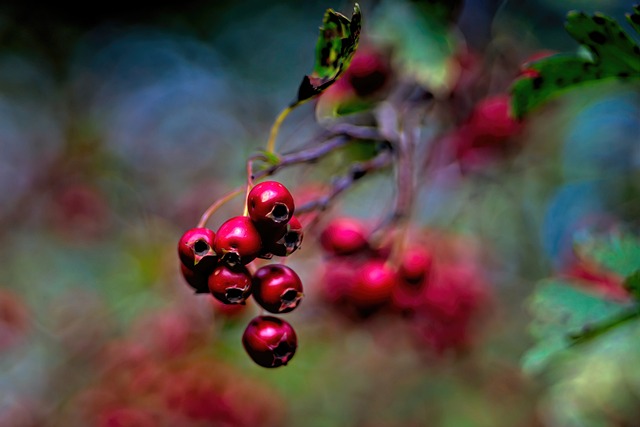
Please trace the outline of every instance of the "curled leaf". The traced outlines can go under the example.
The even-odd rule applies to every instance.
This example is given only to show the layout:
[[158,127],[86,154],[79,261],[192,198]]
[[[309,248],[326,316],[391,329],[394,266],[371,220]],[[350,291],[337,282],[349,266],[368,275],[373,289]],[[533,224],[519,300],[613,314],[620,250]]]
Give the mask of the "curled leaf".
[[351,20],[332,9],[328,9],[325,13],[316,46],[314,67],[312,73],[304,77],[299,87],[297,99],[290,105],[292,106],[314,97],[333,84],[336,80],[347,68],[357,48],[361,27],[361,12],[358,4],[356,2]]

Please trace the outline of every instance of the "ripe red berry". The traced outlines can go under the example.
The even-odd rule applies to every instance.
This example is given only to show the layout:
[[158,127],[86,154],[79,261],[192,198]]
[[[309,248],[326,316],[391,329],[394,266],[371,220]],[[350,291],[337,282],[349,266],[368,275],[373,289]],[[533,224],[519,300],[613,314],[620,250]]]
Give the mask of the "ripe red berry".
[[475,106],[471,117],[469,123],[477,137],[491,139],[492,142],[497,143],[516,134],[521,130],[522,124],[515,120],[510,111],[511,101],[509,95],[498,95],[481,101]]
[[263,244],[265,253],[260,256],[269,259],[274,255],[282,257],[291,255],[294,252],[300,247],[303,237],[303,228],[297,217],[293,216],[289,222],[285,225],[284,234],[281,230],[276,236],[280,236],[276,239],[263,235]]
[[182,275],[185,280],[190,287],[194,289],[196,294],[201,293],[209,293],[208,280],[208,275],[195,271],[189,269],[183,264],[180,265]]
[[244,332],[242,339],[243,345],[246,351],[254,362],[263,367],[270,368],[278,367],[286,364],[291,360],[295,353],[297,348],[297,337],[293,328],[289,323],[281,319],[271,316],[260,316],[251,320]]
[[248,195],[247,202],[248,213],[251,219],[261,228],[279,228],[288,222],[293,215],[295,208],[293,197],[286,187],[281,183],[274,181],[264,181],[254,186]]
[[212,270],[217,260],[216,253],[213,249],[213,246],[216,235],[213,231],[207,228],[192,228],[184,233],[181,237],[178,243],[178,251],[180,259],[183,265],[189,269],[207,274]]
[[218,300],[226,304],[244,304],[246,300],[251,294],[251,276],[248,270],[243,265],[238,265],[234,267],[230,267],[224,264],[217,266],[208,278],[208,286],[211,293]]
[[401,279],[411,284],[418,284],[426,278],[430,272],[433,260],[431,252],[424,247],[416,245],[405,249],[398,267],[398,272]]
[[368,248],[367,232],[361,222],[356,219],[350,218],[339,218],[331,221],[322,232],[320,236],[320,243],[326,252],[336,255],[347,255],[359,252]]
[[249,217],[243,216],[238,216],[230,219],[221,225],[216,234],[214,245],[215,252],[219,254],[221,260],[228,265],[233,266],[239,264],[245,265],[255,259],[259,253],[262,245],[260,234]]
[[347,296],[348,301],[357,309],[363,311],[372,311],[381,307],[389,302],[395,285],[397,280],[397,273],[382,260],[375,259],[365,262],[359,269],[356,279],[349,288]]
[[255,272],[253,279],[253,294],[256,301],[262,307],[266,310],[272,313],[286,313],[295,309],[300,302],[303,296],[303,289],[301,280],[294,270],[282,264],[271,264],[262,267]]
[[358,50],[354,56],[345,75],[354,91],[358,96],[363,97],[370,96],[383,88],[389,81],[391,72],[390,65],[387,58],[380,53],[372,49]]

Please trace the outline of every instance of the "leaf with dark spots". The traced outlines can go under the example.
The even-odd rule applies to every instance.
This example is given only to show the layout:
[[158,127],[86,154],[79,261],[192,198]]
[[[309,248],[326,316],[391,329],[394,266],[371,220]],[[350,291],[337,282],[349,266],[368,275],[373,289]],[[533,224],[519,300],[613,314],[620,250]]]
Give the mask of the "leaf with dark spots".
[[361,28],[361,15],[359,6],[356,2],[351,20],[343,15],[329,8],[325,13],[316,46],[314,69],[311,74],[304,77],[299,87],[297,98],[291,106],[295,105],[316,96],[333,84],[336,80],[348,67],[358,45]]
[[[581,12],[573,11],[567,15],[566,30],[576,40],[586,48],[587,54],[561,54],[550,56],[530,64],[526,67],[534,72],[536,77],[524,77],[515,81],[512,87],[512,95],[513,110],[516,117],[521,118],[545,102],[579,85],[593,83],[601,80],[616,79],[626,82],[640,79],[640,48],[636,43],[615,20],[600,13],[589,15]],[[635,6],[632,13],[626,16],[636,31],[640,32],[640,8]]]

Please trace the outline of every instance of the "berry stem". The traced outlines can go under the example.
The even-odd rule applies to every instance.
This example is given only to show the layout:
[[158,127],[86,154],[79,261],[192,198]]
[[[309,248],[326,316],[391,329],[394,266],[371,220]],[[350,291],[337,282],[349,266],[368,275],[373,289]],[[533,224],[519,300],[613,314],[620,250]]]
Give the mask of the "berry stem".
[[300,105],[300,103],[295,103],[283,109],[276,118],[271,128],[269,138],[266,149],[266,152],[271,154],[275,152],[275,146],[278,133],[281,125],[284,120],[289,114],[296,106]]
[[197,225],[198,228],[205,227],[205,226],[209,219],[219,208],[232,199],[244,191],[244,187],[240,187],[226,194],[214,202],[202,215],[200,220]]

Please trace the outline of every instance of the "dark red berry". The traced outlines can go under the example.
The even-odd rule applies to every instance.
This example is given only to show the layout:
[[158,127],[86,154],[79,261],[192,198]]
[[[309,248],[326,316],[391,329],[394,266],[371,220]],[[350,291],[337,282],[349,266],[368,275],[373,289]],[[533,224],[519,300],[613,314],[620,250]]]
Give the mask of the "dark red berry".
[[370,96],[383,88],[387,83],[391,75],[390,65],[387,58],[380,53],[372,49],[358,50],[354,56],[345,74],[354,91],[358,96],[363,97]]
[[322,232],[320,236],[320,242],[325,251],[331,254],[338,255],[347,255],[356,253],[367,249],[369,245],[366,237],[367,233],[365,228],[359,220],[351,218],[339,218],[331,221]]
[[395,285],[397,281],[397,273],[383,261],[374,259],[366,262],[358,270],[357,278],[352,284],[348,291],[347,296],[349,303],[359,310],[366,311],[378,309],[389,302]]
[[183,264],[180,265],[182,275],[185,280],[195,291],[195,293],[209,293],[208,280],[208,275],[195,271],[189,269]]
[[293,328],[289,323],[281,319],[271,316],[260,316],[251,320],[244,332],[242,339],[243,345],[246,351],[254,362],[263,367],[270,368],[278,367],[286,364],[291,360],[295,353],[297,348],[297,337]]
[[266,240],[270,237],[263,237],[263,246],[266,246],[264,254],[260,256],[269,259],[273,255],[282,257],[291,255],[294,252],[300,247],[303,237],[303,228],[297,217],[293,216],[289,222],[285,225],[284,233],[281,232],[277,234],[278,238],[273,240]]
[[214,249],[224,263],[233,266],[239,264],[245,265],[255,259],[259,253],[262,245],[260,234],[249,217],[243,216],[238,216],[230,219],[221,225],[217,232],[214,244]]
[[286,187],[281,183],[274,181],[265,181],[254,186],[248,195],[247,202],[248,213],[251,219],[261,228],[279,228],[288,222],[293,215],[295,208],[293,197]]
[[217,260],[216,253],[213,248],[213,246],[216,235],[213,231],[207,228],[193,228],[185,232],[181,237],[178,244],[178,251],[180,259],[183,265],[189,269],[200,272],[207,275],[213,268]]
[[262,267],[255,272],[253,279],[253,294],[256,301],[262,307],[266,310],[272,313],[286,313],[295,309],[300,302],[303,296],[303,290],[302,283],[298,275],[290,268],[281,264],[270,264]]
[[241,265],[231,267],[225,264],[218,265],[208,278],[208,286],[211,293],[218,300],[226,304],[244,304],[246,300],[251,294],[251,276],[247,268]]

